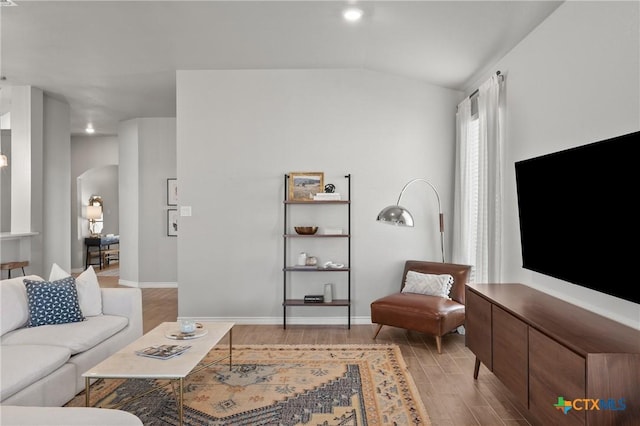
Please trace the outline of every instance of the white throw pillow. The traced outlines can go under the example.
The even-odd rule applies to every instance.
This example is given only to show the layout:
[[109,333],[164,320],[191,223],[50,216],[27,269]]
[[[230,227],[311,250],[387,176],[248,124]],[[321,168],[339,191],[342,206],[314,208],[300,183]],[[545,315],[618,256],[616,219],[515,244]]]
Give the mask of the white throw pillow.
[[[101,291],[96,274],[92,266],[90,266],[75,279],[80,309],[85,317],[91,316],[102,315],[102,306]],[[54,263],[52,266],[49,278],[49,282],[72,276],[68,272],[64,271],[60,266]]]
[[27,325],[29,318],[29,310],[24,279],[39,280],[43,279],[35,275],[30,275],[25,277],[17,277],[0,281],[0,313],[2,314],[0,320],[0,336]]
[[428,274],[412,271],[408,271],[405,282],[405,286],[402,290],[403,293],[415,293],[441,297],[450,299],[449,295],[453,282],[453,277],[448,274]]

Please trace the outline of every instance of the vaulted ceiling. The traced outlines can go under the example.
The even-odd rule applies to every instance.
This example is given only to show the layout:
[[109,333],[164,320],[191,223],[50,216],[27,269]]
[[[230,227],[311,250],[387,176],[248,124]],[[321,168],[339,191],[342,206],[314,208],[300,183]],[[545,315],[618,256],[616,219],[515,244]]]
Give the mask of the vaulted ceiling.
[[176,105],[175,71],[190,69],[318,69],[339,68],[366,69],[394,74],[453,89],[464,90],[555,10],[562,1],[362,1],[357,3],[364,11],[363,20],[355,24],[345,22],[340,15],[347,3],[343,1],[44,1],[14,0],[15,6],[0,7],[2,98],[5,111],[10,101],[10,87],[14,85],[33,85],[71,104],[71,133],[81,133],[90,121],[98,134],[116,134],[118,121],[139,117],[175,117]]

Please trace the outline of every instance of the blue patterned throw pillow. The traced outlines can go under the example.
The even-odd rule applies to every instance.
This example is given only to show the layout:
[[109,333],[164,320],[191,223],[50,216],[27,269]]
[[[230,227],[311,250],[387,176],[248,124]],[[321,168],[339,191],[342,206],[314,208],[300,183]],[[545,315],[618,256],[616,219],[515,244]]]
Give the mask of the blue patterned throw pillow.
[[74,277],[67,277],[63,279],[55,281],[36,281],[25,279],[24,282],[26,289],[29,311],[29,318],[28,327],[33,327],[52,324],[61,324],[75,322],[79,322],[84,320],[78,301],[78,295]]

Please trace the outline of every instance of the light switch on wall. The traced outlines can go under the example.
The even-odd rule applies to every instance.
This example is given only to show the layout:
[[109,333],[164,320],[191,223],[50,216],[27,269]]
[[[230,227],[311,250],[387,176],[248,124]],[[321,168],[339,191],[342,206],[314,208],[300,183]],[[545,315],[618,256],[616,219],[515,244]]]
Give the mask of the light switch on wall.
[[180,209],[180,216],[184,217],[187,216],[192,216],[192,207],[190,206],[181,206]]

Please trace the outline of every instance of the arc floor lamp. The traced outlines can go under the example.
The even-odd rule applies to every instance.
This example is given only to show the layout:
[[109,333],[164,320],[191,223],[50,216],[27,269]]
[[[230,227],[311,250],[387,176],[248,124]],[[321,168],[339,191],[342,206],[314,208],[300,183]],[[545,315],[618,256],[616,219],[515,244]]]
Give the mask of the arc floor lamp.
[[444,216],[442,211],[439,193],[431,183],[424,179],[416,178],[405,184],[401,191],[396,204],[385,207],[377,216],[377,221],[398,226],[414,227],[414,222],[413,217],[409,211],[400,205],[400,202],[405,191],[411,184],[418,182],[422,182],[428,185],[434,192],[436,196],[438,205],[439,217],[441,248],[442,262],[445,263],[444,232]]

